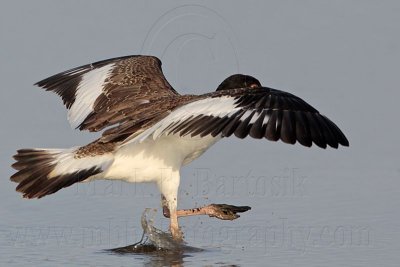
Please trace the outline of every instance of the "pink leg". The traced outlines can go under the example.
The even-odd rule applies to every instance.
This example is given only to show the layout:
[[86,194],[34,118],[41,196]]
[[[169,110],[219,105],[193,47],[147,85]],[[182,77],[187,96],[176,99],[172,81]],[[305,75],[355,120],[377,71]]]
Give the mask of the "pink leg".
[[[212,204],[198,208],[190,209],[176,210],[176,217],[182,217],[200,215],[207,215],[210,217],[215,217],[222,220],[232,220],[236,219],[240,217],[237,213],[245,212],[251,209],[250,207],[246,206],[236,206],[224,204]],[[172,218],[172,215],[167,205],[165,205],[165,199],[162,195],[163,211],[164,216],[168,218]]]

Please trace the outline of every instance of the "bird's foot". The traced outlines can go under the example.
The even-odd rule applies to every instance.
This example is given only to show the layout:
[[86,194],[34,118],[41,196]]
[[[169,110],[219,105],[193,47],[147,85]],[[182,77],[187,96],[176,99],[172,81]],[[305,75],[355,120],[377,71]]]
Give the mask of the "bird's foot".
[[211,204],[203,208],[206,210],[206,214],[210,216],[211,217],[215,217],[222,220],[232,220],[236,219],[240,217],[241,216],[236,213],[240,213],[245,212],[251,209],[251,207],[247,206],[237,206],[225,204]]
[[173,239],[178,242],[183,242],[183,233],[180,229],[179,227],[172,227],[171,225],[170,230],[171,234]]

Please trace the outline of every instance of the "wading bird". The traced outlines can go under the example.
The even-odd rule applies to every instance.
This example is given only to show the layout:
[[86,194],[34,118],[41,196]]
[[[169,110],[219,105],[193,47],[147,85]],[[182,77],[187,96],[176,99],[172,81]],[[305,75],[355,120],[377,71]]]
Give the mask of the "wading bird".
[[182,210],[177,210],[177,197],[180,180],[180,168],[200,156],[212,145],[222,138],[234,135],[239,138],[250,137],[293,144],[297,142],[309,148],[313,143],[322,148],[344,146],[349,146],[349,142],[339,128],[330,120],[300,98],[286,92],[262,86],[258,80],[251,76],[236,74],[225,79],[214,92],[200,95],[180,95],[168,82],[163,75],[160,61],[157,57],[136,55],[110,59],[78,67],[52,76],[37,83],[38,86],[58,94],[62,99],[68,111],[68,118],[72,126],[82,130],[96,132],[104,130],[100,138],[84,146],[65,149],[19,149],[14,157],[16,161],[12,166],[17,171],[10,179],[18,184],[16,190],[22,193],[24,198],[40,198],[58,191],[75,183],[100,179],[115,179],[130,182],[155,182],[160,190],[164,215],[170,219],[170,230],[174,239],[181,240],[182,236],[178,223],[178,217],[194,215],[207,215],[221,219],[234,219],[238,217],[237,213],[247,211],[249,207],[239,207],[222,204],[212,204],[201,208]]

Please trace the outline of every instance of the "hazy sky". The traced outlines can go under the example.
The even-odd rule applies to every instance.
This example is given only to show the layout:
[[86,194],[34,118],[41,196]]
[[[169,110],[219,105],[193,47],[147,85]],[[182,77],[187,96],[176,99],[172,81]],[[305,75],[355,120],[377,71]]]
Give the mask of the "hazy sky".
[[[400,95],[400,1],[339,1],[204,1],[200,4],[194,1],[0,1],[0,8],[0,125],[1,193],[0,216],[3,226],[24,225],[30,220],[41,225],[45,219],[63,221],[61,213],[55,220],[50,212],[52,203],[61,203],[67,211],[76,210],[77,199],[72,205],[68,198],[68,191],[37,202],[23,201],[10,181],[12,157],[16,149],[24,147],[68,147],[87,143],[98,135],[79,132],[70,128],[66,118],[66,112],[59,97],[32,86],[35,82],[69,68],[108,58],[133,54],[157,55],[163,61],[163,69],[168,80],[180,93],[202,93],[214,90],[223,79],[234,73],[250,74],[259,79],[263,85],[288,91],[304,99],[336,123],[350,140],[350,148],[335,150],[307,149],[298,145],[294,146],[250,139],[240,140],[233,138],[222,141],[191,165],[184,169],[185,176],[197,168],[207,167],[222,176],[249,171],[258,174],[267,173],[272,176],[285,168],[299,168],[309,179],[309,198],[285,203],[249,198],[253,207],[263,208],[267,202],[281,212],[305,214],[321,202],[326,206],[338,204],[326,213],[332,223],[355,222],[372,226],[375,240],[374,247],[386,242],[388,254],[382,255],[395,261],[395,249],[399,249],[398,205],[400,200],[399,138],[400,134],[398,103]],[[376,250],[351,251],[360,257],[373,255]],[[158,196],[148,204],[139,205],[138,215],[145,206],[158,206]],[[323,217],[322,213],[311,215],[305,224]],[[132,206],[118,208],[127,217]],[[25,210],[35,210],[39,216],[23,215]],[[89,210],[98,208],[96,200],[84,208]],[[189,198],[184,205],[189,206],[198,200]],[[219,197],[214,193],[209,201]],[[378,264],[379,260],[371,257]]]

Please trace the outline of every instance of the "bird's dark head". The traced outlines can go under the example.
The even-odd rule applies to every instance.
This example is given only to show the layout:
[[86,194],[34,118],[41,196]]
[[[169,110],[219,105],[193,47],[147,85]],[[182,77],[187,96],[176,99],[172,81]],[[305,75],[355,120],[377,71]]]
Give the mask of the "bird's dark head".
[[225,79],[218,87],[216,91],[232,89],[239,88],[247,88],[245,87],[256,88],[261,87],[261,85],[259,81],[255,78],[251,76],[247,75],[239,74],[234,74]]

